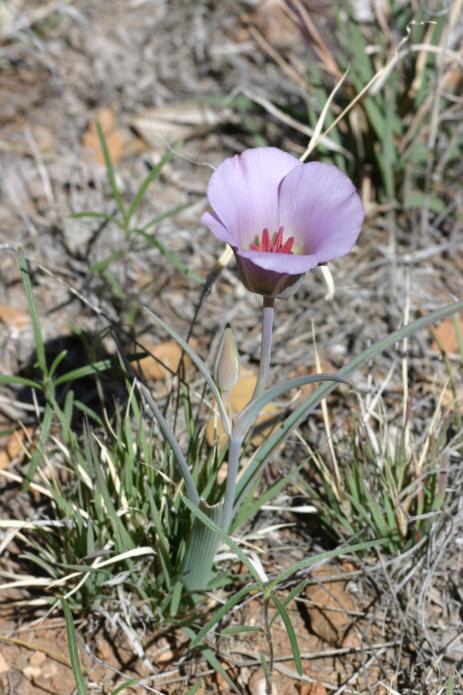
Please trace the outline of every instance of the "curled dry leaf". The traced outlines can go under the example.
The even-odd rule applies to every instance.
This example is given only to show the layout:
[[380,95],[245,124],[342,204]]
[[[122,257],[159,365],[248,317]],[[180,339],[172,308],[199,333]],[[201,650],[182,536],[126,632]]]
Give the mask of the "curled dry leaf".
[[30,427],[23,429],[18,429],[9,436],[3,444],[0,450],[0,469],[6,468],[13,459],[22,459],[26,451],[28,444],[32,439],[35,429]]
[[19,309],[6,304],[0,304],[0,322],[17,331],[25,330],[30,324],[30,317],[26,309]]
[[218,108],[191,100],[187,100],[163,105],[143,112],[135,116],[130,123],[151,148],[164,150],[167,144],[172,145],[180,141],[186,141],[203,135],[212,130],[222,123],[228,123],[237,119],[232,110],[228,109]]
[[[139,365],[144,377],[148,380],[166,380],[171,376],[177,372],[182,358],[182,349],[175,340],[168,340],[158,343],[149,343],[145,345],[145,350],[151,354],[139,361]],[[183,360],[185,368],[189,366],[190,360],[187,355],[183,355]],[[189,343],[195,350],[197,346],[197,343],[193,338]]]
[[[438,327],[434,330],[435,339],[432,346],[434,351],[440,351],[440,345],[444,349],[446,353],[458,353],[459,349],[459,345],[457,332],[454,321],[453,319],[449,318],[440,323]],[[460,331],[463,335],[463,315],[459,314],[457,318],[459,322]]]
[[105,107],[98,112],[95,118],[89,125],[82,138],[82,145],[86,158],[90,161],[97,161],[100,166],[104,167],[105,163],[99,140],[97,129],[97,121],[101,125],[113,164],[116,164],[121,158],[123,154],[126,137],[125,129],[119,128],[115,112],[113,107]]

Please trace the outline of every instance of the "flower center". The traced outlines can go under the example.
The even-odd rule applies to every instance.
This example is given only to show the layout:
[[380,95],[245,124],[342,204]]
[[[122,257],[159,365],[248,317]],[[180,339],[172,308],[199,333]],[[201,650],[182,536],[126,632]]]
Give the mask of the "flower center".
[[284,229],[282,225],[271,239],[268,228],[264,228],[261,234],[261,239],[256,235],[254,242],[250,244],[250,250],[273,253],[288,254],[293,255],[293,246],[295,241],[293,236],[288,237],[286,241],[284,241]]

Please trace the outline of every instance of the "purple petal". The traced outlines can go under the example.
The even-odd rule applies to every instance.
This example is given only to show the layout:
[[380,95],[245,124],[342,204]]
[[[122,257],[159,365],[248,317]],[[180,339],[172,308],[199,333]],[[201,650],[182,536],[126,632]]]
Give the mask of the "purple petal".
[[359,235],[364,216],[362,203],[350,179],[334,165],[313,162],[295,167],[281,182],[279,192],[280,223],[285,229],[285,236],[293,235],[301,246],[304,254],[315,255],[319,262],[326,262],[343,255],[349,251],[355,243]]
[[309,270],[317,266],[319,262],[317,255],[303,255],[276,253],[270,253],[254,251],[243,251],[239,250],[237,253],[240,257],[248,259],[255,265],[264,270],[273,271],[279,273],[291,275],[304,274]]
[[[233,240],[228,243],[238,248],[247,248],[256,236],[260,236],[265,226],[271,231],[278,229],[278,186],[281,180],[293,169],[299,165],[298,159],[271,146],[245,150],[242,154],[227,159],[219,165],[212,175],[208,187],[208,198],[216,217],[229,232]],[[216,231],[210,227],[211,231],[216,235]]]
[[202,215],[201,219],[201,223],[209,228],[210,231],[214,234],[216,238],[226,243],[233,244],[234,240],[230,232],[224,226],[220,220],[214,212],[211,213],[207,212]]

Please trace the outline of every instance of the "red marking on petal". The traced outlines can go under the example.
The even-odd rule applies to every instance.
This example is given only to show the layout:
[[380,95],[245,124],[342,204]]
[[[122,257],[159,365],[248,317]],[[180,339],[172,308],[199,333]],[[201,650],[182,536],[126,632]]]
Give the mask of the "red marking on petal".
[[271,239],[268,228],[264,228],[262,231],[261,238],[256,237],[254,242],[250,244],[249,249],[253,251],[261,252],[280,253],[293,254],[294,237],[289,237],[284,243],[284,227],[281,226]]
[[275,234],[273,242],[272,249],[270,249],[274,252],[279,252],[280,248],[282,247],[283,241],[283,227],[280,227],[277,233]]
[[292,249],[295,241],[294,237],[289,237],[286,241],[281,247],[278,252],[280,253],[284,253],[291,254],[293,253]]
[[264,228],[262,233],[261,248],[262,251],[267,252],[271,251],[270,244],[270,236],[268,228]]

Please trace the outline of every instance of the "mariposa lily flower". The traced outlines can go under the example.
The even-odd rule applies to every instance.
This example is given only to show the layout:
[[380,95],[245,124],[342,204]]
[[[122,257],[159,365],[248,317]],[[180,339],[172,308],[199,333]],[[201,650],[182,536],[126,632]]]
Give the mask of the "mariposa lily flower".
[[294,290],[308,270],[348,253],[357,240],[364,217],[362,203],[350,179],[334,165],[314,162],[303,164],[293,156],[272,146],[245,150],[242,154],[224,160],[212,174],[208,187],[208,198],[213,212],[206,212],[201,220],[218,239],[229,244],[234,252],[240,277],[248,290],[269,297],[286,296]]

